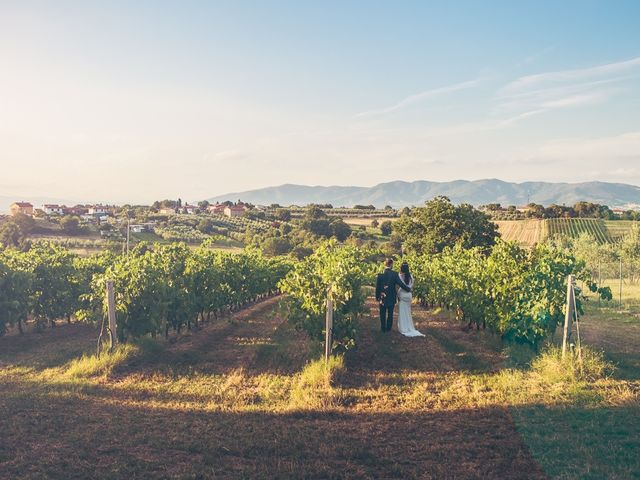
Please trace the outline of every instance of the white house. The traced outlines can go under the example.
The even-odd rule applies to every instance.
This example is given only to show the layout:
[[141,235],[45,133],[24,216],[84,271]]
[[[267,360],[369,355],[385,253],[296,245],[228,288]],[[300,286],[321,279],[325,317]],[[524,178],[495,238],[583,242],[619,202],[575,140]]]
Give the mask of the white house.
[[88,214],[93,215],[108,215],[110,212],[110,208],[102,205],[94,205],[89,207],[88,208]]
[[50,215],[63,215],[65,212],[65,208],[66,207],[55,204],[45,204],[41,207],[45,214]]

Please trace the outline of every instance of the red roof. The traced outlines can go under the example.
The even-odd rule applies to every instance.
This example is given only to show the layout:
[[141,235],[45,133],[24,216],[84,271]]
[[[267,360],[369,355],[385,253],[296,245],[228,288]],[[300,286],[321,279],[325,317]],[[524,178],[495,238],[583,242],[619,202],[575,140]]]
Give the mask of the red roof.
[[27,202],[15,202],[15,206],[16,205],[23,208],[26,207],[33,207],[33,205],[31,203]]

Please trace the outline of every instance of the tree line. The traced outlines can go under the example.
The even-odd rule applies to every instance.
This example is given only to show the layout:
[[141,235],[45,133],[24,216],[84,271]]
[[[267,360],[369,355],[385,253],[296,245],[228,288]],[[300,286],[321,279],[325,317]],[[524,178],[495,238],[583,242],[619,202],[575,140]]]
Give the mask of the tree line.
[[626,220],[640,220],[640,211],[628,210],[620,212],[616,212],[606,205],[584,201],[580,201],[571,206],[552,204],[546,207],[540,204],[532,203],[527,204],[524,208],[519,208],[513,205],[505,207],[498,203],[492,203],[480,206],[480,209],[489,213],[494,219],[519,218],[534,218],[539,219],[562,218],[591,218],[609,220],[619,219]]

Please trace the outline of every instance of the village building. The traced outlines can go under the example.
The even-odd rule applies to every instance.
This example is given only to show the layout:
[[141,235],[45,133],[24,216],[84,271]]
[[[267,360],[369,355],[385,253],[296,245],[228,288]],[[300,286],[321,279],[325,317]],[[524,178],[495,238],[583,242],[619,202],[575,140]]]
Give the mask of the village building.
[[163,207],[159,209],[159,214],[166,215],[172,215],[176,213],[176,209],[173,207]]
[[224,213],[227,217],[231,218],[238,217],[242,216],[246,210],[246,209],[245,205],[233,205],[231,206],[226,206],[224,209]]
[[81,205],[77,205],[73,207],[69,207],[64,209],[64,213],[70,215],[75,215],[80,216],[88,214],[88,208]]
[[209,205],[208,210],[211,214],[220,214],[220,215],[224,214],[226,206],[225,204],[216,203],[215,205]]
[[90,215],[107,215],[111,213],[111,208],[101,205],[93,205],[88,207],[87,213]]
[[135,224],[131,224],[129,227],[130,231],[133,233],[154,232],[155,228],[155,223],[153,222],[146,222],[148,223]]
[[521,213],[527,213],[533,210],[531,206],[527,205],[523,206],[520,206],[516,208],[517,211]]
[[619,208],[616,208],[612,209],[613,214],[617,217],[622,217],[626,212],[626,210]]
[[47,215],[63,215],[65,212],[65,207],[60,205],[54,204],[44,204],[42,207],[42,211]]
[[196,214],[199,206],[186,204],[184,207],[184,209],[185,213],[190,214]]
[[33,216],[34,212],[34,208],[32,204],[28,202],[15,202],[10,205],[10,215],[15,216],[19,214],[23,214]]

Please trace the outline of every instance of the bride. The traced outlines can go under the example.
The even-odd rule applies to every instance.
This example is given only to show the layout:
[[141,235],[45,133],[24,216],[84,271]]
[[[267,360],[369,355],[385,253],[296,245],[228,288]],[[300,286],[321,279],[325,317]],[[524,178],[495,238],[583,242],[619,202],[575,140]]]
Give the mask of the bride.
[[[415,329],[411,314],[412,294],[399,288],[397,294],[398,296],[399,304],[398,331],[405,336],[412,337],[423,336],[425,335]],[[414,282],[407,263],[403,262],[400,269],[400,277],[407,286],[413,289]]]

